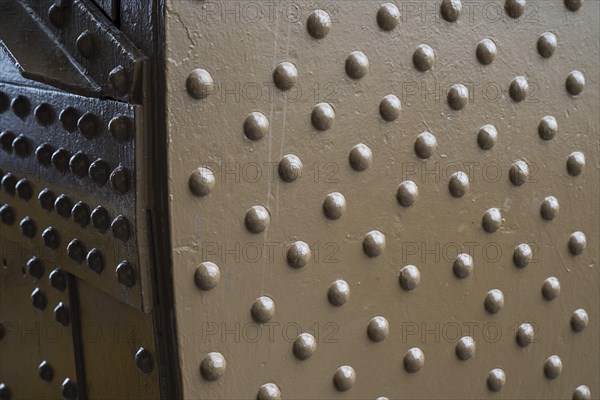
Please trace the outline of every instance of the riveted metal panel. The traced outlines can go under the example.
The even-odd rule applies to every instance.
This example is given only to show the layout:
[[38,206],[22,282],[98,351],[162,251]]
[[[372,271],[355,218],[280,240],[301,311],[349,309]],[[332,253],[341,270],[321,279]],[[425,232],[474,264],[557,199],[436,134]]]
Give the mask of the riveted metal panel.
[[445,398],[571,398],[575,393],[599,395],[598,319],[599,165],[598,1],[511,1],[503,2],[399,2],[395,5],[369,1],[292,2],[168,1],[166,11],[168,169],[175,304],[183,386],[185,398]]

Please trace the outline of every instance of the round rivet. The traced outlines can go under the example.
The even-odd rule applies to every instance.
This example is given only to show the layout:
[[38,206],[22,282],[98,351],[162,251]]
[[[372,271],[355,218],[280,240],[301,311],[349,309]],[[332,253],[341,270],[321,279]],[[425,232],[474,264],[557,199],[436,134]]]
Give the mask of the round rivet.
[[565,7],[569,10],[574,12],[580,9],[582,5],[584,0],[564,0]]
[[69,400],[76,400],[78,396],[77,385],[73,381],[68,378],[66,378],[63,382],[61,386],[61,393],[64,399]]
[[367,56],[363,52],[359,51],[353,51],[347,58],[345,64],[345,68],[347,75],[353,79],[359,79],[363,77],[367,74],[369,67],[369,62]]
[[487,233],[492,233],[496,231],[501,227],[502,223],[502,216],[500,210],[497,208],[489,208],[484,214],[482,220],[482,226]]
[[315,351],[317,345],[315,337],[309,333],[300,333],[293,343],[293,352],[296,357],[301,360],[305,360],[311,357]]
[[76,109],[71,107],[67,107],[60,112],[59,119],[61,124],[65,130],[69,132],[73,132],[77,127],[77,122],[79,118],[79,114]]
[[544,282],[542,286],[542,294],[544,298],[549,301],[556,299],[560,293],[560,284],[559,280],[555,277],[548,277]]
[[488,65],[493,62],[497,54],[497,47],[494,41],[486,38],[480,41],[476,49],[476,55],[479,62],[484,65]]
[[366,255],[372,258],[376,257],[383,253],[386,243],[384,234],[376,230],[372,230],[366,234],[363,240],[363,249]]
[[119,215],[112,221],[111,226],[112,233],[115,238],[123,242],[127,242],[130,236],[131,232],[130,225],[126,217]]
[[429,132],[423,132],[417,136],[414,146],[415,151],[418,157],[425,159],[430,158],[435,150],[437,145],[437,141],[434,135]]
[[591,400],[591,392],[588,386],[584,385],[580,385],[575,389],[572,400]]
[[40,192],[38,196],[38,200],[42,208],[48,211],[52,211],[54,208],[54,202],[55,196],[53,192],[47,188],[45,188]]
[[585,157],[583,153],[577,151],[570,154],[567,161],[567,169],[569,174],[573,176],[577,176],[581,174],[585,165]]
[[443,0],[440,7],[441,14],[444,19],[449,22],[454,22],[458,20],[460,16],[462,8],[462,4],[460,0]]
[[448,105],[455,110],[460,110],[464,108],[467,104],[469,100],[469,95],[467,87],[461,84],[454,84],[450,89],[447,96]]
[[60,148],[52,154],[51,161],[54,166],[59,172],[64,173],[68,170],[69,166],[69,162],[70,156],[69,152],[62,148]]
[[537,48],[538,52],[542,57],[547,58],[551,57],[554,53],[556,49],[557,45],[557,38],[553,33],[549,32],[543,32],[539,37],[537,43]]
[[208,195],[214,187],[216,181],[214,175],[210,169],[204,167],[200,167],[195,169],[190,176],[188,183],[190,191],[196,196],[201,197]]
[[389,324],[388,320],[384,317],[380,316],[375,316],[377,317],[372,318],[369,323],[367,329],[367,334],[370,339],[375,342],[379,342],[385,339],[389,333]]
[[390,31],[394,29],[399,23],[400,17],[400,12],[398,8],[395,4],[391,3],[384,3],[379,9],[377,13],[377,22],[381,29],[386,31]]
[[196,285],[199,289],[207,291],[212,289],[216,287],[220,280],[220,271],[219,267],[215,264],[207,261],[208,262],[202,262],[196,269],[194,275],[194,281]]
[[504,304],[504,296],[502,291],[498,289],[493,289],[488,292],[485,298],[484,303],[485,309],[491,314],[495,314],[499,312],[503,308]]
[[343,280],[339,279],[331,284],[328,290],[328,299],[331,304],[338,307],[344,304],[349,300],[350,296],[350,288],[347,282]]
[[414,290],[419,284],[421,280],[421,275],[419,270],[416,266],[412,265],[407,265],[400,270],[399,277],[399,283],[402,288],[407,291]]
[[104,258],[101,252],[95,248],[92,248],[88,253],[86,257],[86,263],[89,269],[93,271],[100,276],[104,268]]
[[273,316],[275,312],[275,306],[274,302],[270,297],[266,296],[261,296],[255,300],[251,308],[251,314],[254,320],[259,323],[265,323],[269,321]]
[[272,383],[262,384],[257,394],[257,400],[281,400],[281,392],[279,388],[276,384]]
[[484,150],[488,150],[492,148],[496,143],[498,134],[496,129],[493,125],[487,124],[480,128],[477,139],[479,147]]
[[135,269],[132,264],[127,261],[123,261],[119,263],[116,269],[116,273],[118,282],[125,287],[130,288],[134,286],[136,281],[136,276]]
[[404,207],[408,207],[413,205],[417,201],[418,197],[418,188],[415,182],[408,180],[410,181],[405,181],[400,184],[397,190],[396,197],[398,202]]
[[127,142],[131,137],[132,123],[129,117],[122,115],[111,119],[108,126],[109,131],[114,139],[122,143]]
[[68,326],[70,323],[70,314],[68,308],[61,302],[54,308],[54,312],[55,318],[60,324],[64,326]]
[[90,166],[88,171],[88,175],[92,181],[96,183],[98,186],[102,186],[108,181],[110,174],[110,167],[105,161],[101,159],[96,159]]
[[381,102],[379,107],[379,111],[380,115],[384,120],[389,122],[393,121],[397,119],[400,113],[401,109],[401,102],[399,98],[393,94],[389,94],[384,97]]
[[52,156],[55,150],[53,147],[46,143],[44,143],[37,148],[35,152],[37,161],[43,166],[47,166],[51,164],[52,160]]
[[317,130],[322,131],[328,130],[333,125],[335,117],[335,112],[333,108],[330,104],[326,103],[319,103],[313,107],[311,114],[311,120],[312,124]]
[[324,201],[323,206],[323,210],[326,217],[332,220],[336,220],[340,218],[344,214],[346,210],[346,202],[345,197],[340,192],[334,192],[327,195]]
[[125,194],[129,189],[129,176],[127,171],[124,167],[120,166],[115,168],[111,174],[109,178],[112,186],[115,191],[121,194]]
[[55,201],[54,206],[56,208],[57,214],[64,218],[70,218],[71,214],[72,205],[71,201],[67,195],[61,194],[61,195],[57,197]]
[[531,324],[527,323],[519,324],[516,334],[516,340],[519,346],[524,347],[528,346],[529,344],[533,343],[535,333],[534,328]]
[[573,312],[570,322],[571,327],[573,331],[577,332],[581,332],[587,327],[589,320],[587,312],[583,309],[578,309]]
[[566,80],[566,89],[571,95],[576,96],[580,94],[584,90],[585,84],[585,77],[580,71],[574,70],[568,76]]
[[467,278],[472,272],[474,267],[473,263],[473,259],[470,255],[465,253],[461,253],[455,258],[453,265],[453,271],[456,277],[462,279]]
[[562,362],[559,356],[555,355],[551,355],[553,356],[548,357],[544,363],[544,370],[545,376],[549,379],[555,379],[561,374],[562,370]]
[[23,158],[28,157],[31,153],[32,149],[31,148],[31,142],[26,136],[22,135],[18,135],[12,142],[12,146],[14,151],[17,156]]
[[333,379],[334,385],[338,391],[346,391],[351,389],[354,384],[356,379],[356,375],[354,369],[350,366],[340,366],[336,371]]
[[556,119],[552,116],[544,116],[541,120],[538,126],[538,133],[540,137],[544,140],[549,140],[553,139],[556,134],[558,129],[558,125]]
[[270,125],[268,120],[266,116],[260,112],[251,112],[246,118],[243,125],[244,135],[249,139],[255,141],[259,140],[263,137],[269,133]]
[[55,4],[52,4],[49,8],[48,13],[48,17],[52,24],[57,28],[59,28],[63,26],[64,22],[64,18],[61,7]]
[[37,279],[41,279],[43,277],[45,270],[44,266],[42,262],[38,257],[34,256],[28,260],[26,265],[28,273],[33,277]]
[[527,96],[529,91],[529,86],[528,82],[526,78],[522,76],[518,76],[512,80],[509,89],[509,93],[511,98],[516,102],[520,102],[524,100]]
[[302,268],[308,264],[310,260],[311,256],[311,252],[310,248],[308,244],[302,241],[296,241],[290,245],[287,251],[287,262],[291,267],[296,268]]
[[519,245],[514,249],[513,260],[514,264],[519,268],[523,268],[527,266],[531,261],[533,257],[533,252],[531,248],[528,244],[524,243]]
[[487,385],[489,389],[494,392],[498,392],[502,389],[506,382],[506,376],[503,370],[499,368],[494,368],[496,369],[491,370],[488,376],[487,381]]
[[518,18],[523,15],[526,5],[526,1],[524,0],[506,0],[505,5],[505,9],[508,15],[512,18]]
[[52,227],[48,227],[43,231],[42,236],[43,241],[46,247],[47,247],[54,250],[58,248],[60,244],[60,237],[57,230],[56,229]]
[[5,190],[10,196],[14,196],[16,192],[16,185],[18,181],[16,177],[12,174],[8,173],[2,178],[1,183]]
[[0,133],[0,145],[4,151],[8,153],[12,153],[13,149],[12,148],[12,143],[16,137],[16,135],[12,132],[8,131],[4,131]]
[[129,80],[128,75],[124,67],[119,65],[111,70],[108,77],[108,81],[113,90],[119,95],[123,95],[127,94],[129,86]]
[[33,195],[33,190],[32,186],[27,179],[23,178],[16,183],[15,188],[17,193],[20,198],[27,201],[31,199]]
[[102,207],[98,206],[91,212],[91,217],[94,227],[102,232],[106,231],[109,227],[110,223],[110,217],[108,211]]
[[86,251],[84,246],[82,242],[77,239],[73,239],[67,246],[67,252],[70,259],[77,263],[82,263],[85,257],[85,253]]
[[55,289],[62,292],[66,289],[67,285],[67,278],[65,274],[61,269],[57,268],[56,268],[49,274],[49,278],[51,286]]
[[542,217],[546,220],[552,220],[558,215],[559,211],[559,203],[557,198],[553,196],[547,196],[542,202],[540,209],[540,213]]
[[191,71],[186,80],[186,87],[188,94],[197,99],[204,99],[215,91],[215,87],[213,79],[209,72],[203,69],[198,68]]
[[426,71],[431,69],[435,61],[435,53],[433,49],[429,46],[425,44],[420,44],[416,49],[413,55],[413,63],[416,68],[421,71]]
[[34,109],[34,114],[39,124],[43,126],[47,126],[53,122],[55,117],[54,110],[50,104],[46,103],[42,103]]
[[572,255],[580,255],[585,250],[587,243],[586,237],[584,233],[580,231],[575,231],[577,232],[572,233],[569,238],[568,245],[570,251]]
[[221,353],[215,352],[211,352],[206,355],[202,360],[200,364],[200,372],[203,378],[209,381],[216,381],[224,375],[226,368],[226,362],[225,358]]
[[11,101],[11,107],[15,115],[21,119],[25,119],[29,113],[31,108],[29,100],[25,96],[19,95]]
[[303,164],[298,156],[291,154],[283,156],[278,166],[278,172],[281,179],[286,182],[293,182],[300,178],[302,174]]
[[52,366],[46,361],[43,361],[39,364],[38,369],[38,373],[40,378],[45,381],[48,382],[52,381],[52,380],[54,376],[54,370]]
[[423,351],[418,348],[411,348],[406,353],[403,360],[404,366],[407,372],[411,373],[415,373],[421,370],[423,366],[425,361],[425,357]]
[[279,89],[284,90],[288,90],[292,88],[296,83],[298,79],[298,72],[294,64],[287,62],[280,62],[276,67],[273,73],[273,79],[275,84]]
[[469,336],[465,336],[460,339],[457,343],[455,349],[455,353],[457,357],[461,360],[467,360],[471,358],[474,354],[476,349],[476,344],[473,338]]
[[82,56],[86,58],[90,58],[94,53],[94,41],[92,33],[87,30],[80,34],[76,41],[76,46],[78,51]]
[[135,354],[135,362],[136,366],[142,373],[146,374],[150,374],[152,371],[154,362],[152,354],[148,350],[141,346]]
[[245,218],[245,225],[248,230],[253,233],[260,233],[264,231],[268,226],[270,222],[270,215],[268,211],[265,207],[261,206],[252,206],[247,212]]
[[467,174],[461,171],[459,171],[452,174],[449,180],[449,190],[452,195],[457,198],[461,197],[468,191],[470,186],[470,182]]
[[79,152],[72,156],[69,162],[69,166],[72,173],[78,177],[82,178],[87,175],[89,161],[86,155],[80,152]]
[[349,154],[349,162],[352,168],[357,171],[363,171],[367,169],[371,165],[373,156],[371,149],[366,145],[362,143],[352,146],[352,148]]
[[20,225],[21,230],[24,236],[30,239],[32,239],[35,235],[37,230],[36,227],[35,222],[28,216],[21,220]]
[[309,16],[307,20],[307,30],[311,36],[317,39],[321,39],[325,37],[329,32],[331,28],[332,24],[331,18],[328,13],[322,10],[317,9],[312,12]]

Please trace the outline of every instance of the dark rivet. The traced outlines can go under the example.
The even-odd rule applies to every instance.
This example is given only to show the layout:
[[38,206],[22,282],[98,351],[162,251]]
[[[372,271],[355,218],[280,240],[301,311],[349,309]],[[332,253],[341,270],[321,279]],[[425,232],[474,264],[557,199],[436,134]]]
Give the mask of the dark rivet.
[[120,284],[126,287],[132,287],[135,283],[136,279],[135,278],[135,273],[134,268],[128,261],[123,261],[117,266],[116,271],[117,277]]
[[51,22],[55,27],[59,28],[63,26],[64,22],[64,18],[63,13],[59,6],[58,7],[55,3],[49,7],[48,14],[48,16]]
[[28,216],[25,217],[25,218],[21,220],[20,225],[21,230],[24,236],[30,239],[31,239],[35,236],[36,232],[36,226],[34,221]]
[[114,237],[119,240],[125,242],[129,239],[131,231],[129,223],[127,219],[123,216],[119,214],[113,221],[111,225],[112,232]]
[[52,366],[46,361],[42,361],[39,365],[38,369],[39,371],[39,375],[41,379],[48,382],[52,381],[54,375],[54,371]]
[[10,225],[14,224],[15,220],[15,214],[11,207],[9,205],[5,204],[0,207],[0,219],[4,224],[9,225]]
[[54,121],[54,110],[50,104],[46,103],[39,104],[39,106],[35,108],[34,113],[39,124],[46,126],[50,124]]
[[110,174],[110,167],[104,160],[98,159],[91,164],[88,171],[88,175],[94,182],[100,186],[103,186],[109,178]]
[[32,150],[31,148],[31,144],[29,139],[23,135],[19,135],[13,140],[12,145],[14,151],[17,156],[24,158],[30,155]]
[[46,188],[40,192],[38,196],[38,200],[42,208],[48,211],[52,211],[54,207],[54,203],[55,195],[50,189]]
[[53,147],[46,143],[44,143],[37,148],[35,153],[38,161],[41,165],[46,166],[50,165],[52,161],[52,156],[54,151]]
[[55,207],[58,214],[59,215],[65,218],[70,218],[71,214],[72,204],[71,200],[66,195],[62,194],[61,195],[57,197],[53,207]]
[[63,173],[67,171],[69,166],[69,153],[65,149],[61,148],[53,153],[51,160],[53,164],[57,170]]
[[104,260],[102,255],[100,251],[94,248],[88,252],[86,259],[87,264],[90,269],[100,275],[104,268]]
[[47,247],[52,249],[56,249],[59,247],[60,243],[60,237],[58,232],[55,228],[51,227],[48,227],[43,231],[42,236],[44,243]]
[[43,277],[45,270],[42,262],[38,257],[34,256],[35,257],[30,258],[27,263],[27,270],[29,274],[30,275],[37,279],[41,279]]
[[91,215],[92,221],[95,228],[103,232],[105,232],[109,228],[110,222],[110,217],[108,211],[104,208],[98,205],[93,211]]
[[78,111],[71,107],[67,107],[60,112],[59,118],[64,129],[69,132],[73,132],[77,127],[77,122],[79,118],[79,114]]
[[78,396],[77,393],[77,387],[75,383],[68,378],[66,378],[63,382],[61,386],[61,393],[64,399],[67,400],[76,400]]
[[140,347],[135,355],[135,362],[138,369],[145,374],[150,374],[153,369],[153,358],[151,353],[143,347]]
[[109,130],[111,134],[117,141],[121,142],[125,142],[130,139],[131,135],[130,130],[131,132],[131,122],[129,118],[125,116],[120,116],[112,119],[109,123]]
[[84,228],[89,224],[90,220],[90,212],[89,208],[86,203],[80,201],[73,206],[72,213],[74,219],[77,224]]
[[60,268],[56,268],[49,274],[49,278],[51,286],[55,289],[61,291],[61,292],[65,290],[67,286],[67,279],[65,274]]
[[26,118],[30,111],[30,104],[29,100],[25,97],[20,95],[12,100],[11,105],[13,111],[18,117],[22,119]]
[[80,34],[76,41],[76,45],[79,52],[83,57],[87,58],[91,57],[94,53],[94,41],[92,33],[88,31],[84,31],[84,32]]
[[16,186],[15,186],[18,196],[22,199],[27,201],[31,199],[33,195],[33,189],[31,185],[27,179],[23,178],[17,182]]
[[54,308],[54,311],[55,317],[58,322],[64,326],[68,326],[70,322],[70,317],[68,308],[61,302]]
[[47,298],[45,294],[41,289],[37,288],[32,292],[31,297],[32,303],[34,307],[38,309],[43,310],[46,308],[47,304]]
[[0,340],[2,340],[4,338],[5,332],[4,326],[0,321]]
[[4,151],[9,152],[7,153],[12,153],[12,144],[16,136],[13,132],[7,131],[3,131],[0,135],[0,145]]
[[73,239],[67,246],[67,253],[70,259],[77,263],[81,264],[84,260],[86,251],[84,246],[82,242],[77,239]]
[[9,388],[6,384],[2,383],[0,383],[0,400],[11,400],[11,392]]
[[114,190],[119,193],[123,194],[127,192],[129,187],[129,179],[127,171],[123,166],[119,166],[112,172],[110,176],[110,180]]
[[122,66],[116,66],[109,74],[109,82],[111,86],[117,94],[122,95],[126,94],[128,90],[128,78],[127,73]]
[[79,151],[70,159],[69,164],[72,173],[81,178],[87,175],[88,166],[89,162],[87,156]]
[[12,174],[11,173],[7,173],[1,180],[1,184],[9,195],[14,196],[16,189],[17,178]]
[[0,92],[0,113],[4,113],[8,108],[10,103],[10,101],[8,97],[4,92]]
[[97,117],[93,114],[89,113],[86,113],[80,117],[77,123],[79,130],[83,136],[90,140],[97,135],[98,131],[98,121]]

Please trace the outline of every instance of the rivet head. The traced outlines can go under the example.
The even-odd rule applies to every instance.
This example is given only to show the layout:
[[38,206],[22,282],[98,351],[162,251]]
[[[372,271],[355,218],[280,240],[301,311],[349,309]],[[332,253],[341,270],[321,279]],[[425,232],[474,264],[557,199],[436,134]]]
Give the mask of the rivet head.
[[570,72],[566,80],[566,88],[570,95],[576,96],[580,94],[584,90],[585,84],[585,76],[579,71],[575,70]]
[[321,39],[325,37],[329,32],[331,28],[332,24],[331,18],[327,12],[319,9],[312,11],[307,20],[307,30],[312,37],[317,39]]
[[496,57],[497,53],[497,47],[494,41],[486,38],[480,41],[476,49],[476,55],[479,62],[484,65],[488,65],[492,63]]
[[5,190],[10,196],[14,196],[16,192],[16,184],[18,181],[16,177],[12,174],[8,173],[2,177],[1,183]]
[[575,390],[573,394],[573,400],[591,400],[591,392],[589,387],[585,385],[579,385]]
[[13,132],[8,131],[4,131],[0,133],[0,145],[4,151],[8,153],[12,153],[12,144],[16,136]]
[[350,296],[350,288],[347,282],[343,280],[339,279],[331,284],[329,288],[327,293],[329,302],[334,306],[338,307],[344,304],[349,300]]
[[45,381],[48,382],[52,381],[52,380],[54,376],[54,370],[52,366],[46,361],[44,360],[39,364],[38,369],[38,373],[40,378]]
[[458,359],[465,361],[469,359],[474,355],[476,348],[476,344],[473,338],[469,336],[465,336],[460,339],[457,343],[455,349],[455,353]]
[[0,383],[0,400],[11,400],[12,397],[12,393],[10,389],[6,384],[2,383]]
[[82,263],[85,257],[85,253],[86,251],[84,246],[82,242],[77,239],[73,239],[67,246],[67,252],[70,259],[77,263]]
[[42,208],[48,211],[52,211],[54,208],[54,202],[55,196],[53,192],[47,188],[46,188],[41,191],[40,192],[38,196],[38,200]]
[[152,354],[148,350],[141,346],[135,354],[135,362],[136,366],[142,373],[146,374],[150,374],[152,371],[154,362]]
[[452,196],[459,198],[463,196],[468,191],[470,187],[470,183],[468,175],[461,171],[459,171],[452,174],[449,180],[448,188]]
[[215,92],[215,85],[212,77],[209,72],[203,69],[197,68],[190,72],[186,80],[186,88],[189,95],[197,99],[203,99]]
[[500,210],[497,208],[489,208],[484,214],[482,220],[482,226],[485,231],[489,233],[492,233],[496,231],[501,227],[502,223],[502,216]]
[[263,113],[259,112],[251,112],[246,118],[243,125],[244,135],[249,139],[255,141],[259,140],[263,137],[269,133],[270,126],[269,122],[267,118]]
[[380,103],[379,110],[380,115],[384,120],[389,122],[393,121],[397,119],[400,113],[401,109],[401,102],[399,98],[393,94],[389,94],[384,97]]
[[17,193],[20,198],[27,201],[31,199],[33,195],[33,190],[32,186],[27,179],[23,178],[16,183],[15,188]]
[[372,318],[369,323],[367,329],[367,334],[370,340],[377,342],[383,341],[387,337],[389,333],[389,324],[388,320],[384,317],[380,316],[375,316],[377,317]]
[[110,167],[105,161],[101,159],[96,159],[90,166],[88,170],[88,175],[93,182],[99,186],[103,186],[108,180],[110,175]]
[[378,256],[384,252],[386,244],[385,235],[379,231],[373,230],[366,234],[363,240],[363,250],[367,256],[373,258]]
[[333,381],[334,385],[338,391],[347,391],[351,389],[355,382],[356,378],[356,374],[354,369],[350,366],[340,366],[336,371],[334,375]]
[[415,289],[419,284],[421,280],[421,275],[419,270],[416,266],[412,265],[407,265],[400,270],[399,277],[399,283],[402,288],[407,291],[411,291]]
[[396,196],[398,203],[404,207],[409,207],[413,205],[417,201],[418,197],[418,188],[415,182],[409,180],[401,183],[397,190]]
[[86,256],[86,263],[89,269],[93,271],[100,276],[104,268],[104,258],[101,252],[97,249],[93,247]]
[[583,309],[578,309],[573,312],[570,322],[571,327],[574,332],[581,332],[587,327],[589,320],[587,312]]
[[495,314],[499,312],[503,308],[505,300],[504,301],[504,296],[502,291],[498,289],[493,289],[488,292],[485,298],[484,302],[484,306],[487,312],[491,314]]
[[44,266],[42,262],[38,257],[34,256],[29,259],[26,264],[28,272],[30,275],[37,279],[41,279],[43,277],[45,270]]
[[363,171],[369,168],[372,162],[373,157],[371,149],[366,145],[361,143],[352,147],[349,154],[349,162],[351,167],[356,171]]
[[558,125],[556,119],[552,116],[544,116],[541,120],[538,126],[538,133],[540,137],[544,140],[549,140],[553,139],[556,134],[558,130]]
[[554,300],[559,296],[560,292],[560,284],[559,280],[555,277],[548,277],[544,282],[542,286],[542,294],[545,300],[550,301]]
[[60,244],[60,237],[58,232],[55,228],[51,227],[48,227],[43,231],[42,236],[43,241],[46,247],[47,247],[54,250],[58,248]]
[[367,56],[363,52],[359,51],[354,51],[348,56],[346,60],[345,65],[346,72],[350,78],[355,79],[359,79],[363,77],[367,74],[369,67],[369,62]]
[[116,93],[120,95],[124,95],[128,92],[129,82],[128,75],[124,67],[119,65],[110,71],[108,79],[110,85]]
[[407,351],[404,357],[403,361],[405,370],[410,373],[415,373],[421,370],[424,365],[425,359],[424,353],[421,349],[417,348],[412,348]]
[[219,267],[215,264],[207,261],[208,262],[202,262],[196,269],[194,275],[194,281],[196,285],[199,289],[207,291],[212,289],[216,287],[220,280],[220,271]]
[[42,103],[34,109],[34,114],[39,124],[43,126],[47,126],[51,124],[54,120],[55,116],[54,110],[50,104],[46,103]]
[[72,173],[77,177],[82,178],[87,175],[89,162],[88,158],[84,153],[78,152],[70,158],[69,163],[69,167]]
[[135,269],[132,264],[127,261],[123,261],[119,263],[116,269],[116,273],[118,282],[123,286],[129,288],[134,287],[136,280],[136,276]]
[[273,299],[267,296],[261,296],[255,300],[251,308],[251,314],[254,320],[259,323],[265,323],[271,320],[275,312],[275,305]]
[[582,5],[584,0],[564,0],[565,7],[569,10],[574,12],[580,9]]
[[524,323],[519,325],[516,334],[516,340],[519,346],[524,347],[528,346],[529,344],[533,343],[534,339],[535,332],[534,328],[530,323]]
[[268,226],[270,222],[270,215],[268,211],[265,207],[257,205],[250,208],[247,212],[245,218],[245,225],[248,231],[255,233],[260,233],[264,231]]
[[301,360],[306,360],[312,356],[316,349],[317,345],[315,337],[309,333],[300,333],[293,343],[293,352],[296,357]]
[[506,0],[505,5],[505,9],[508,15],[512,18],[518,18],[523,15],[526,5],[526,1],[524,0]]
[[38,309],[40,310],[44,310],[46,308],[47,304],[47,298],[44,292],[39,288],[35,288],[31,294],[31,298],[33,306]]
[[458,254],[453,263],[453,271],[456,277],[460,279],[463,279],[469,276],[472,272],[474,267],[473,263],[473,259],[470,255],[465,253],[460,253],[462,254]]
[[542,202],[540,209],[540,213],[542,217],[546,220],[552,220],[558,215],[560,207],[559,208],[559,203],[557,198],[553,196],[547,196]]
[[585,157],[583,153],[577,151],[570,154],[567,160],[567,169],[568,173],[572,176],[576,176],[580,175],[583,170],[585,166]]
[[117,192],[121,194],[125,194],[129,189],[129,175],[127,171],[124,167],[120,166],[115,168],[111,174],[109,178],[113,189]]
[[54,308],[54,312],[55,318],[60,324],[64,326],[68,326],[70,323],[70,314],[68,308],[61,302]]
[[77,386],[76,383],[69,378],[66,378],[61,385],[61,393],[64,399],[69,400],[76,400],[78,396]]
[[333,108],[330,104],[326,103],[319,103],[313,107],[311,114],[311,120],[312,124],[317,130],[321,131],[325,131],[331,128],[334,122],[335,118],[335,112]]
[[226,362],[225,358],[221,353],[215,352],[211,352],[206,355],[202,360],[200,364],[200,371],[201,375],[205,380],[212,381],[216,381],[224,375],[226,368]]
[[257,394],[257,400],[281,400],[281,392],[279,388],[276,384],[272,383],[267,383],[262,385],[261,386]]
[[11,107],[15,115],[21,119],[25,119],[29,113],[31,109],[31,105],[29,100],[25,96],[19,95],[11,101]]
[[49,7],[48,14],[49,19],[53,25],[57,28],[59,28],[63,26],[64,22],[64,18],[62,10],[58,5],[54,4]]
[[64,129],[68,132],[73,132],[77,127],[77,122],[79,118],[79,114],[77,110],[71,107],[66,107],[68,108],[63,109],[59,115],[59,119]]
[[377,13],[377,22],[380,28],[386,31],[390,31],[397,27],[399,23],[400,19],[400,12],[398,8],[395,4],[391,3],[384,3],[379,9]]
[[102,232],[106,231],[109,227],[110,223],[110,217],[108,212],[104,207],[98,206],[92,211],[91,215],[91,219],[93,224],[95,228]]
[[421,71],[426,71],[430,70],[435,62],[435,53],[433,49],[429,46],[425,44],[421,44],[415,49],[413,56],[413,63],[416,68]]
[[111,228],[113,236],[117,239],[123,242],[127,242],[130,236],[131,232],[130,225],[126,217],[120,215],[115,218],[111,224]]
[[65,274],[60,268],[56,268],[49,274],[49,278],[51,286],[55,289],[61,292],[63,292],[67,287],[67,278]]
[[111,119],[108,126],[110,132],[113,138],[119,142],[123,143],[128,141],[132,136],[131,132],[132,128],[132,122],[129,117],[122,115]]
[[491,370],[489,374],[488,373],[487,384],[490,391],[496,392],[500,391],[506,383],[506,376],[503,370],[499,368],[494,368],[496,369]]
[[86,30],[80,34],[76,41],[76,46],[78,51],[83,57],[88,58],[92,57],[94,53],[94,39],[92,33]]
[[462,8],[462,4],[460,0],[443,0],[440,8],[441,14],[444,19],[449,22],[454,22],[458,20],[460,16]]
[[290,62],[280,62],[275,68],[273,75],[273,79],[275,84],[279,89],[284,90],[288,90],[292,88],[296,83],[298,79],[298,72],[294,64]]
[[556,355],[551,355],[553,356],[548,357],[544,363],[544,370],[545,376],[549,379],[555,379],[561,374],[563,366],[560,357]]
[[21,134],[16,137],[12,142],[12,146],[15,153],[18,157],[23,158],[27,157],[32,153],[31,143],[29,139],[25,136]]
[[21,230],[24,236],[30,239],[32,239],[35,235],[37,230],[36,225],[33,219],[28,216],[21,220],[20,225]]
[[100,123],[98,119],[94,114],[87,112],[80,117],[77,123],[78,128],[81,133],[86,139],[90,140],[94,138],[98,134],[99,128]]
[[568,245],[570,251],[572,255],[581,255],[586,248],[587,242],[586,237],[584,233],[580,231],[575,231],[577,232],[572,233],[569,238]]
[[0,207],[0,218],[3,223],[7,225],[13,225],[15,221],[16,218],[14,210],[9,205],[5,204],[1,206]]
[[72,205],[71,201],[68,196],[62,194],[57,197],[55,201],[54,206],[56,209],[58,215],[64,218],[68,219],[71,215]]
[[298,156],[291,154],[283,156],[278,166],[278,172],[281,179],[286,182],[293,182],[300,178],[302,174],[303,164]]
[[519,268],[523,268],[527,266],[531,261],[533,257],[533,252],[531,248],[528,244],[524,243],[516,246],[513,256],[513,261],[515,265]]
[[201,197],[208,195],[213,189],[216,181],[214,175],[211,170],[205,167],[200,167],[195,169],[190,176],[188,183],[190,191],[196,196]]
[[288,265],[294,268],[302,268],[308,264],[310,260],[311,256],[311,252],[310,248],[308,244],[302,241],[296,241],[289,246],[286,257]]
[[526,78],[522,76],[518,76],[512,80],[509,89],[509,94],[513,101],[518,102],[524,101],[529,92],[529,86],[528,82]]
[[498,134],[496,129],[493,125],[487,124],[480,128],[477,139],[479,147],[484,150],[488,150],[492,148],[495,144],[497,142],[497,138]]
[[447,96],[447,101],[450,107],[455,110],[460,110],[464,108],[467,104],[469,99],[469,95],[467,87],[461,84],[454,84],[450,89]]
[[437,141],[434,135],[426,131],[418,135],[415,141],[414,148],[416,153],[419,158],[425,159],[430,158],[433,154],[437,146]]
[[52,160],[52,156],[55,150],[54,148],[46,143],[44,143],[38,147],[35,152],[36,156],[36,158],[38,161],[42,166],[46,166],[50,165]]
[[551,57],[554,53],[556,49],[557,45],[557,38],[553,33],[549,32],[543,32],[539,37],[537,43],[537,48],[538,52],[542,57],[547,58]]
[[323,211],[325,215],[328,219],[335,220],[339,219],[346,211],[346,200],[342,193],[334,192],[327,195],[324,201],[323,206]]

